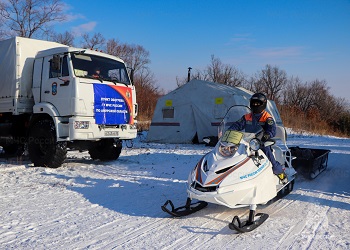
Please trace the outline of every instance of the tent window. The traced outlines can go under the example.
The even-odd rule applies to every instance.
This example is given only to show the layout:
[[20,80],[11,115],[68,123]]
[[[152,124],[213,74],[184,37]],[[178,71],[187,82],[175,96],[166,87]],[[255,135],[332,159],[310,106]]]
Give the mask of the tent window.
[[174,118],[174,108],[172,107],[165,107],[167,108],[163,108],[162,111],[163,115],[163,118]]

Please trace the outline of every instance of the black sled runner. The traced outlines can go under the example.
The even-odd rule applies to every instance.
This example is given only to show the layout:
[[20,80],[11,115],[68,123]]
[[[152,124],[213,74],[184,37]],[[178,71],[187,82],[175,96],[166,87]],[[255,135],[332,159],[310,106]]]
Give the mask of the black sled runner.
[[[191,199],[189,198],[187,198],[186,204],[185,206],[181,206],[177,208],[175,208],[172,201],[171,200],[167,200],[163,206],[161,206],[161,209],[165,212],[175,217],[181,217],[189,215],[194,213],[206,207],[208,204],[207,202],[201,201],[193,203],[191,203]],[[170,205],[171,210],[168,209],[168,205]]]

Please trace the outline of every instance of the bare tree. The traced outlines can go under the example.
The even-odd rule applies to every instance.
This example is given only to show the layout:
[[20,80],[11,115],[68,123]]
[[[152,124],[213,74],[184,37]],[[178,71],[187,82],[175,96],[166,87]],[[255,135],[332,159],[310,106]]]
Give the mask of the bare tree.
[[227,84],[227,85],[234,86],[240,86],[244,87],[246,85],[247,81],[247,76],[240,70],[234,67],[232,67],[231,69],[230,76],[231,74],[230,79]]
[[302,83],[298,77],[294,78],[292,77],[289,81],[283,93],[284,97],[283,104],[290,107],[294,107],[304,113],[308,113],[317,111],[322,118],[326,121],[330,121],[339,118],[339,115],[346,112],[346,102],[342,99],[336,98],[329,93],[329,88],[326,81],[317,79],[308,83]]
[[158,99],[162,93],[159,88],[155,83],[154,75],[147,69],[143,69],[138,72],[134,79],[137,95],[137,101],[139,105],[139,112],[141,120],[151,120],[156,104]]
[[129,45],[122,43],[118,40],[114,39],[111,39],[107,41],[106,46],[106,52],[111,55],[117,56],[123,59],[127,57],[128,53],[130,53]]
[[139,107],[139,114],[138,119],[140,123],[150,121],[159,96],[163,94],[163,93],[156,84],[153,74],[148,67],[150,61],[149,57],[149,53],[143,46],[137,45],[131,45],[123,43],[116,39],[109,39],[106,44],[106,49],[107,53],[118,57],[124,60],[129,68],[133,69],[134,73],[134,83],[136,88],[137,96],[137,100]]
[[228,64],[223,64],[219,58],[215,58],[214,54],[211,57],[211,64],[207,66],[206,70],[206,74],[207,74],[210,81],[221,83],[232,86],[241,86],[245,84],[246,78],[243,72]]
[[82,35],[82,37],[84,41],[82,45],[82,47],[87,48],[99,50],[101,50],[103,49],[105,44],[105,40],[104,36],[100,33],[95,33],[91,38],[90,35],[87,33],[86,33]]
[[287,106],[299,108],[298,109],[303,112],[308,112],[314,105],[314,100],[312,92],[310,90],[309,86],[305,83],[304,83],[297,77],[291,77],[293,78],[289,79],[283,92],[284,100],[283,99],[283,104]]
[[0,34],[7,37],[14,36],[18,36],[30,38],[35,36],[38,37],[50,31],[50,26],[55,22],[60,22],[65,20],[66,16],[63,12],[64,4],[59,0],[8,0],[0,2],[0,13],[2,24]]
[[211,57],[211,64],[207,66],[206,70],[208,75],[209,75],[210,80],[217,83],[221,82],[221,81],[223,77],[221,77],[222,75],[222,69],[223,65],[220,59],[215,57],[213,54]]
[[128,66],[134,70],[135,74],[139,71],[143,69],[148,68],[148,64],[150,63],[149,55],[149,51],[146,50],[143,46],[139,45],[131,45],[123,43],[120,43],[117,39],[112,39],[107,41],[107,53],[113,55],[117,56],[124,60]]
[[71,33],[67,31],[66,32],[57,34],[53,34],[52,37],[52,41],[53,41],[69,46],[74,46],[74,35]]
[[135,74],[140,70],[143,69],[148,68],[148,64],[151,62],[149,58],[149,51],[146,50],[143,46],[139,45],[134,45],[130,46],[130,52],[126,56],[124,60],[126,61],[128,66],[129,66],[134,70]]
[[[246,77],[243,72],[228,64],[224,64],[220,59],[212,55],[211,58],[211,62],[203,71],[196,69],[191,75],[191,80],[194,79],[209,81],[220,83],[231,86],[243,86],[246,82]],[[186,83],[188,78],[181,78],[177,77],[176,79],[178,87]]]
[[[243,86],[247,85],[246,75],[240,70],[228,64],[222,63],[220,59],[212,55],[211,58],[211,63],[203,70],[195,69],[190,78],[195,79],[220,83],[231,86]],[[188,77],[179,78],[181,77],[176,77],[177,86],[179,87],[183,85],[187,82]]]
[[177,87],[180,87],[186,84],[188,81],[187,77],[181,77],[181,78],[177,76],[176,77],[176,83]]
[[270,64],[266,65],[264,69],[257,73],[255,77],[255,82],[252,87],[253,87],[253,92],[262,92],[266,94],[268,98],[277,102],[279,101],[282,93],[283,88],[284,88],[287,83],[287,75],[285,71],[284,70],[280,70],[277,66],[272,67]]
[[[196,79],[198,80],[209,81],[209,77],[206,71],[202,71],[198,69],[194,69],[190,75],[190,80]],[[178,77],[177,75],[176,79],[176,83],[177,87],[179,87],[187,83],[188,81],[188,76],[184,77]]]
[[191,79],[196,79],[205,81],[209,81],[209,77],[208,73],[204,70],[204,71],[197,69],[195,69],[191,75]]

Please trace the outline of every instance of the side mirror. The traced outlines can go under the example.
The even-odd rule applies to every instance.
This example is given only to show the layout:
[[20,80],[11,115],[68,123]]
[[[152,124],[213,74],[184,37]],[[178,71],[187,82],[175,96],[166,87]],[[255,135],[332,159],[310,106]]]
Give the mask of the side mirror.
[[130,76],[131,84],[133,84],[134,80],[134,69],[131,69]]
[[130,67],[126,67],[128,71],[130,80],[131,82],[131,84],[133,84],[134,78],[134,69]]
[[52,68],[57,71],[60,71],[61,67],[61,65],[60,56],[58,55],[53,55],[52,62],[51,60],[52,66]]

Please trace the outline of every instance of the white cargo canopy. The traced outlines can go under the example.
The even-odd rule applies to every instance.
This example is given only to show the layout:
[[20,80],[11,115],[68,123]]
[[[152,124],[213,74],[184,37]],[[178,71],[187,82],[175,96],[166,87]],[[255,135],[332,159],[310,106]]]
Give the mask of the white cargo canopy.
[[[162,97],[158,101],[154,113],[150,128],[147,137],[147,141],[165,143],[191,143],[202,142],[203,137],[212,136],[217,136],[217,128],[229,108],[234,105],[245,105],[249,106],[249,99],[253,93],[243,88],[232,87],[222,84],[197,80],[191,80],[191,81]],[[278,111],[274,102],[268,101],[267,109],[275,119],[277,124],[282,125],[282,121]]]
[[51,48],[62,47],[63,45],[58,43],[18,37],[14,37],[0,42],[0,73],[1,77],[0,86],[0,112],[12,112],[17,113],[22,109],[32,109],[33,104],[32,81],[33,62],[37,52]]

